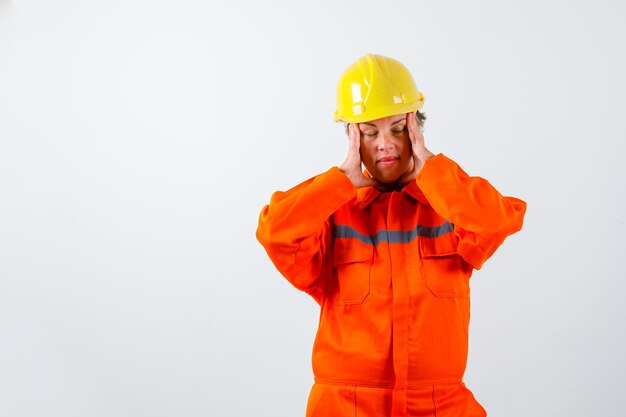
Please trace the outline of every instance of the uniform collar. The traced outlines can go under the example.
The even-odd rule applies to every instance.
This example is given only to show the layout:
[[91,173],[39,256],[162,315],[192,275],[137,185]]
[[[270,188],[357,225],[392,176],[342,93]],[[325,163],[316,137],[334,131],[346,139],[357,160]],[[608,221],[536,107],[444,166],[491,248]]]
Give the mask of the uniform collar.
[[[382,193],[374,187],[364,187],[357,189],[357,202],[360,208],[364,209],[377,199]],[[399,192],[406,194],[409,197],[423,204],[428,204],[427,200],[415,181],[411,181],[404,186]]]
[[368,206],[379,197],[382,193],[374,187],[370,186],[371,187],[363,187],[357,189],[357,203],[361,209],[365,209]]
[[402,191],[414,199],[418,201],[423,204],[429,204],[426,198],[421,190],[418,186],[416,180],[413,180],[403,187]]

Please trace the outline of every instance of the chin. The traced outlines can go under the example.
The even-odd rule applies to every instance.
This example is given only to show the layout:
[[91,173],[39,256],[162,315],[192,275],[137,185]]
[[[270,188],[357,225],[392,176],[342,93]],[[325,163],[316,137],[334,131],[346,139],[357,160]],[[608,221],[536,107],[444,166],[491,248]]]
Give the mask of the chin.
[[401,177],[401,175],[396,175],[398,176],[375,176],[374,178],[381,183],[387,185],[392,185],[396,183]]

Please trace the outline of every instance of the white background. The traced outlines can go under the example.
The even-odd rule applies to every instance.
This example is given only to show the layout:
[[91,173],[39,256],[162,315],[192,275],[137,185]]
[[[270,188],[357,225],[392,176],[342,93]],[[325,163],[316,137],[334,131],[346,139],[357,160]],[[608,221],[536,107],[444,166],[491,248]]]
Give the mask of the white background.
[[257,1],[130,0],[124,1],[0,0],[0,416],[303,416],[312,377],[309,359],[319,311],[314,301],[291,287],[277,272],[254,237],[259,212],[274,190],[284,189],[342,162],[347,148],[342,126],[332,122],[336,81],[345,67],[368,51],[394,57],[408,66],[426,97],[426,138],[429,148],[454,158],[471,174],[486,177],[505,194],[521,197],[529,204],[523,232],[512,237],[472,280],[473,306],[467,384],[492,416],[617,416],[623,413],[626,294],[625,232],[626,190],[624,101],[626,97],[625,7],[621,1]]

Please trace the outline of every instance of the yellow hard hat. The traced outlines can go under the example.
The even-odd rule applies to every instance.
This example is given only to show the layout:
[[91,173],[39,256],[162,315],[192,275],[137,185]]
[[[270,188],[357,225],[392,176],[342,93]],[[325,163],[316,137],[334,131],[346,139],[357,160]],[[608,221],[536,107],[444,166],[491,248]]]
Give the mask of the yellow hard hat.
[[345,70],[338,83],[336,98],[337,106],[333,120],[351,123],[359,123],[404,113],[413,112],[422,108],[424,101],[424,96],[417,88],[411,75],[407,68],[397,60],[379,55],[368,54],[360,58]]

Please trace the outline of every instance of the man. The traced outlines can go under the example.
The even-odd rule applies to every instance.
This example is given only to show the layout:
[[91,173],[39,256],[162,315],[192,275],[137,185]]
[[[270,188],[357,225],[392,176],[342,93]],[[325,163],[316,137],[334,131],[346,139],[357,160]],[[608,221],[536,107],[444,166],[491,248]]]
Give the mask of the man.
[[425,146],[421,129],[425,118],[419,111],[423,104],[423,98],[407,69],[399,62],[390,58],[368,54],[358,60],[344,72],[338,84],[336,120],[348,123],[349,149],[345,162],[285,192],[277,192],[261,213],[257,236],[277,268],[295,287],[310,294],[321,306],[321,315],[312,358],[315,381],[308,402],[307,417],[379,417],[383,416],[476,417],[487,415],[462,381],[467,359],[469,315],[469,279],[473,269],[479,269],[507,236],[521,229],[526,206],[522,200],[503,196],[484,179],[469,176],[454,162],[441,154],[435,156]]

